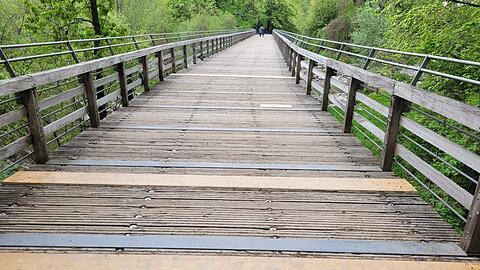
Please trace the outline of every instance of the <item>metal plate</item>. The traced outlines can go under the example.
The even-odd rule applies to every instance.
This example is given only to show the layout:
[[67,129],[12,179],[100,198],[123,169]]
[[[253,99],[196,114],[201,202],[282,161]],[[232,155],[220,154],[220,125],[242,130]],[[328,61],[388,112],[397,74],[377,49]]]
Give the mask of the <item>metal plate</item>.
[[102,125],[102,128],[109,129],[138,129],[161,130],[173,130],[196,131],[215,131],[238,132],[257,132],[280,133],[312,133],[331,134],[335,134],[343,135],[343,133],[337,132],[331,132],[325,131],[321,129],[289,129],[267,128],[228,128],[206,127],[183,127],[173,126],[151,125]]
[[66,165],[89,166],[107,166],[130,167],[141,167],[164,168],[200,168],[223,169],[252,169],[275,170],[296,170],[319,171],[360,171],[365,172],[370,171],[377,172],[381,171],[379,167],[375,166],[343,165],[315,164],[265,163],[230,163],[208,162],[169,162],[142,160],[92,160],[88,159],[70,160],[60,160],[53,159],[47,162],[47,164],[52,165]]
[[467,256],[456,243],[393,241],[351,240],[325,239],[314,239],[278,238],[223,236],[198,236],[176,235],[140,235],[136,236],[126,235],[84,234],[21,233],[13,233],[11,234],[0,234],[0,247],[21,247],[62,248],[113,248],[136,249],[178,249],[201,250],[229,250],[252,251],[278,251],[301,252],[342,253],[365,254],[412,255],[441,256]]
[[316,111],[319,112],[323,111],[319,108],[317,109],[311,108],[294,108],[290,109],[280,108],[271,108],[249,107],[232,107],[210,106],[186,106],[166,105],[156,106],[130,105],[129,108],[136,108],[159,109],[185,109],[208,110],[252,110],[275,111],[303,111],[312,112]]

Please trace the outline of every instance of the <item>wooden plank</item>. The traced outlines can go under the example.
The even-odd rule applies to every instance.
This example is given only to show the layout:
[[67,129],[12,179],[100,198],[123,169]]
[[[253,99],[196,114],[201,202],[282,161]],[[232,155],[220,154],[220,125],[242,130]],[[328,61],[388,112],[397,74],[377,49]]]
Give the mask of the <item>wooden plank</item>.
[[103,173],[57,172],[25,171],[18,172],[6,179],[4,183],[21,184],[29,183],[32,184],[64,184],[119,185],[158,186],[210,187],[227,188],[283,189],[292,190],[321,190],[350,191],[372,191],[395,192],[415,192],[415,189],[405,179],[376,179],[354,178],[317,178],[295,177],[260,177],[238,176],[219,176],[211,175],[207,176],[197,175],[140,174]]
[[39,106],[40,110],[43,110],[67,100],[74,98],[85,93],[85,89],[84,85],[82,85],[66,91],[59,94],[40,101],[39,102]]
[[134,88],[142,85],[142,79],[138,78],[140,79],[138,79],[134,81],[129,84],[128,83],[126,88],[129,94],[131,94],[131,90],[134,89]]
[[420,89],[410,85],[398,82],[395,86],[393,94],[401,97],[405,99],[444,116],[448,118],[456,121],[476,131],[480,131],[480,108],[469,105],[453,99]]
[[457,159],[478,172],[480,172],[480,156],[468,150],[444,137],[406,117],[402,116],[400,119],[400,125],[404,127],[427,142],[433,145],[441,150]]
[[472,203],[473,199],[473,195],[468,192],[453,181],[439,172],[433,167],[431,165],[424,161],[402,145],[397,144],[395,150],[397,154],[411,165],[417,170],[438,186],[444,191],[466,208],[469,209]]
[[317,270],[320,264],[324,269],[334,270],[355,269],[382,270],[403,270],[407,269],[426,270],[480,270],[480,264],[475,261],[433,261],[386,259],[341,258],[328,258],[265,256],[204,255],[186,254],[165,255],[137,254],[118,254],[60,253],[6,252],[0,254],[0,264],[7,270],[35,270],[39,269],[60,270],[74,270],[95,269],[99,270],[122,269],[141,269],[145,270],[162,269],[176,269],[180,270],[203,269],[209,269],[226,270],[230,269],[245,270],[255,269],[260,270],[276,269],[281,270],[301,269],[306,270]]
[[[182,41],[160,45],[138,50],[128,53],[111,56],[73,65],[50,70],[17,77],[12,79],[0,81],[0,95],[2,96],[23,91],[46,84],[62,80],[77,76],[87,72],[96,70],[118,64],[122,62],[137,59],[143,56],[156,53],[161,50],[165,50],[203,40],[209,39],[212,37],[204,37],[206,38],[201,38]],[[243,32],[228,34],[226,36],[249,35],[253,35],[253,30],[249,30]]]
[[27,113],[25,107],[23,107],[0,115],[0,128],[4,127],[5,126],[16,122],[27,116]]
[[100,106],[104,105],[110,101],[111,101],[121,96],[120,91],[121,90],[117,90],[113,92],[99,99],[98,98],[97,105]]
[[58,130],[64,126],[70,123],[71,123],[87,114],[87,107],[83,107],[79,109],[55,121],[47,125],[43,128],[43,130],[45,134],[49,134]]
[[130,68],[126,69],[125,70],[125,74],[126,76],[130,75],[134,73],[140,72],[142,69],[142,65],[140,64],[138,64]]
[[96,89],[97,88],[99,87],[107,84],[118,80],[119,78],[118,73],[114,73],[112,74],[107,76],[100,79],[94,81],[94,85]]
[[1,148],[0,149],[0,159],[6,159],[16,154],[30,146],[32,142],[32,137],[29,135],[20,138],[11,143],[6,145]]

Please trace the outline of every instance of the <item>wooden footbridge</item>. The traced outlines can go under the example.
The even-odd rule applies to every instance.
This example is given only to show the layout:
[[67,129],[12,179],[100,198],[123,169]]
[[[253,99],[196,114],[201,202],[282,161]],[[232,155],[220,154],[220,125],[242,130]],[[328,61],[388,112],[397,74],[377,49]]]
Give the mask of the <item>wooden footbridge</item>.
[[[37,164],[10,176],[0,187],[0,269],[7,269],[300,269],[480,269],[480,265],[474,256],[480,252],[477,193],[445,176],[400,143],[397,138],[402,126],[479,173],[480,160],[478,155],[402,115],[405,104],[412,103],[444,116],[476,133],[480,127],[479,109],[382,76],[362,68],[316,54],[310,47],[318,43],[290,33],[278,31],[271,36],[259,37],[250,30],[161,44],[63,67],[0,81],[0,94],[19,103],[0,116],[2,131],[22,124],[28,132],[5,143],[0,154],[8,162],[33,157]],[[411,166],[431,181],[427,187],[448,194],[456,205],[470,211],[464,234],[459,234],[427,203],[423,201],[410,183],[390,172],[394,162],[404,167]],[[353,129],[378,137],[383,153],[379,159],[352,134]],[[359,88],[368,86],[387,92],[392,100],[390,108],[371,99]],[[388,121],[383,130],[368,121],[359,110],[363,104]],[[64,103],[73,104],[66,115],[50,118]],[[61,89],[48,97],[43,93],[52,88]],[[341,46],[335,53],[353,54]],[[430,72],[424,62],[417,72]],[[335,112],[342,113],[343,123],[334,118]],[[379,60],[371,53],[366,61]]]

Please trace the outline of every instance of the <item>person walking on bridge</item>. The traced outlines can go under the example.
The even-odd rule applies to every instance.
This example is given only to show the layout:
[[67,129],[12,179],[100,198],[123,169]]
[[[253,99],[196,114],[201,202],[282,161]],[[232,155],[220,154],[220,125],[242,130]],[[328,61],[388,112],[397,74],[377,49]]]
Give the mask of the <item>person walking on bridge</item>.
[[261,38],[262,37],[265,35],[265,29],[262,25],[259,30],[259,34]]

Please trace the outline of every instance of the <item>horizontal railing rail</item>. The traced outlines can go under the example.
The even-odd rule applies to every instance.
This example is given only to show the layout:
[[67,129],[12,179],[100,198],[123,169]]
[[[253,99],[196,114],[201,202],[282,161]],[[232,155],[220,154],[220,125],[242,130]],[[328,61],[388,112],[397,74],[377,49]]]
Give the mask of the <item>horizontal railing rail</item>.
[[[195,38],[200,38],[215,35],[228,34],[246,30],[212,30],[208,31],[176,32],[108,37],[84,39],[43,42],[24,44],[12,44],[0,45],[0,64],[4,69],[3,75],[0,71],[0,79],[4,79],[8,77],[14,77],[25,74],[41,71],[47,66],[52,66],[57,67],[87,61],[93,59],[140,49],[173,42]],[[29,62],[34,60],[41,61],[35,65]]]
[[37,163],[47,163],[51,152],[89,127],[99,127],[101,119],[121,106],[126,107],[136,95],[150,90],[152,84],[161,82],[169,74],[174,73],[181,68],[187,68],[190,63],[196,64],[198,59],[202,60],[254,34],[255,30],[248,30],[178,41],[150,47],[44,71],[34,73],[0,81],[0,176],[5,176],[21,165],[33,159]]
[[[478,181],[480,169],[480,157],[478,152],[467,149],[468,143],[479,145],[480,117],[480,108],[425,90],[415,85],[421,78],[423,72],[429,73],[460,82],[473,84],[475,88],[480,84],[478,80],[426,69],[427,59],[434,59],[478,67],[480,63],[420,54],[408,53],[330,41],[302,36],[288,32],[275,30],[274,36],[290,69],[298,84],[304,80],[307,95],[315,94],[319,97],[323,112],[329,110],[335,115],[343,120],[343,132],[350,133],[353,129],[360,136],[366,138],[381,155],[380,167],[384,170],[392,170],[394,163],[404,170],[410,178],[417,180],[418,185],[428,191],[439,201],[466,223],[461,243],[462,247],[471,254],[480,254],[480,223],[478,219],[480,207],[480,197],[478,189]],[[424,57],[425,61],[419,66],[408,66],[409,69],[416,70],[413,81],[407,83],[367,70],[368,61],[363,66],[340,61],[342,54],[353,54],[345,50],[346,46]],[[454,140],[418,122],[417,117],[425,117],[429,120],[438,120],[445,123],[444,128],[451,129],[467,139],[467,144],[461,140]],[[312,42],[312,40],[337,44],[341,49],[332,48]],[[380,62],[389,65],[393,63],[374,58],[372,52],[367,59],[362,55],[361,59]],[[332,58],[322,55],[318,49],[336,53]],[[396,67],[408,68],[406,65],[395,64]],[[448,172],[442,171],[440,167],[446,167]],[[459,208],[463,209],[468,215],[462,214]]]

